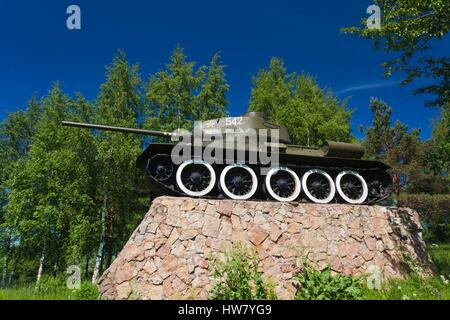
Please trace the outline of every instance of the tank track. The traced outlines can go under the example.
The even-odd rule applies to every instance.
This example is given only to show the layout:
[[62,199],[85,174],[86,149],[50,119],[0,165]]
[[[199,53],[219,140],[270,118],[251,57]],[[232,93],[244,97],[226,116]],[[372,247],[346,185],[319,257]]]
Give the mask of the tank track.
[[[287,163],[280,163],[280,167],[287,168],[294,171],[302,184],[306,172],[317,170],[321,170],[327,173],[335,183],[338,175],[344,171],[349,171],[358,173],[366,181],[368,194],[366,198],[363,202],[354,204],[370,205],[380,202],[388,198],[392,191],[392,183],[391,177],[385,168],[362,168],[346,166],[323,166],[306,165]],[[182,190],[177,182],[176,174],[179,167],[172,164],[173,168],[167,171],[163,179],[154,172],[155,165],[172,163],[169,155],[165,154],[157,154],[149,158],[145,169],[147,177],[150,179],[150,188],[152,193],[156,195],[184,196],[193,197]],[[266,182],[266,176],[260,174],[261,166],[255,165],[246,165],[255,172],[257,180],[257,188],[255,192],[248,200],[271,201],[277,201],[268,193]],[[211,190],[206,194],[201,196],[201,198],[214,199],[231,199],[221,187],[218,178]],[[303,186],[299,195],[294,201],[297,202],[316,202],[307,197]],[[332,200],[326,203],[348,203],[337,190]],[[218,165],[214,164],[212,167],[217,178],[228,165]]]

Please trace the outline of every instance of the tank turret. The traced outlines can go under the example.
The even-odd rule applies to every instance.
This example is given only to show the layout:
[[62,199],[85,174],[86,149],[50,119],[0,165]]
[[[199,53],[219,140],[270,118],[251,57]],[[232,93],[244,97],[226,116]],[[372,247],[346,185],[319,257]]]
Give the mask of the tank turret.
[[[323,204],[332,202],[358,204],[368,204],[381,201],[390,195],[392,187],[391,178],[387,171],[390,167],[380,161],[362,160],[364,148],[358,144],[330,141],[326,141],[321,148],[293,145],[286,127],[269,121],[262,112],[249,112],[239,117],[229,117],[196,122],[193,131],[179,130],[168,132],[64,121],[62,125],[75,127],[170,138],[172,142],[151,143],[137,159],[137,166],[146,173],[150,181],[149,188],[155,195],[163,195],[217,198],[229,198],[237,200],[247,200],[306,201]],[[174,154],[179,154],[179,149],[184,149],[183,159],[174,159]],[[262,160],[268,158],[277,160],[267,163]],[[221,148],[209,149],[213,143]],[[240,138],[244,143],[238,144]],[[239,157],[240,151],[244,157]],[[209,158],[204,155],[209,154]]]

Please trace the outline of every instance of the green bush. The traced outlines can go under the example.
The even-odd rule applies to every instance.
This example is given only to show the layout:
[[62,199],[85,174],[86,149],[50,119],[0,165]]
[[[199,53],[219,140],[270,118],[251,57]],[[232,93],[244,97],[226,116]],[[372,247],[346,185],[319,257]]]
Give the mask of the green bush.
[[450,195],[446,194],[439,194],[435,195],[425,194],[402,194],[400,198],[399,205],[412,208],[420,214],[423,225],[425,229],[424,238],[429,242],[450,242]]
[[79,289],[69,290],[63,277],[55,277],[44,275],[39,282],[38,286],[34,290],[34,297],[39,298],[37,297],[42,297],[42,299],[46,299],[48,297],[56,297],[60,296],[65,298],[62,299],[87,300],[94,300],[98,299],[99,295],[98,289],[96,285],[89,282],[82,282]]
[[236,244],[226,253],[224,262],[216,258],[211,258],[212,262],[212,274],[214,285],[209,294],[209,298],[215,300],[251,300],[276,299],[273,287],[265,282],[259,270],[259,260],[254,250],[249,250],[240,244]]
[[297,291],[295,295],[295,299],[300,300],[354,300],[362,298],[362,288],[360,278],[337,274],[332,276],[331,272],[331,268],[328,266],[321,271],[316,270],[308,263],[304,261],[302,272],[296,274],[294,278],[298,283],[297,285]]
[[72,295],[75,300],[97,300],[99,296],[99,292],[97,286],[94,284],[90,282],[84,282],[80,285],[80,289],[74,290]]
[[66,288],[65,281],[63,277],[56,277],[45,275],[43,275],[40,280],[37,286],[36,287],[36,291],[37,291],[42,294],[46,294],[57,291],[65,290]]

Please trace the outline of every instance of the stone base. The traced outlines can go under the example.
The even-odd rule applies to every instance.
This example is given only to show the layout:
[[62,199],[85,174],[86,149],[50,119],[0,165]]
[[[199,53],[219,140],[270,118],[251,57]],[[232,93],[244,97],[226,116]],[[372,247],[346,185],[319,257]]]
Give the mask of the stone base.
[[324,205],[296,203],[262,202],[161,197],[155,200],[142,222],[111,266],[100,279],[99,288],[103,299],[207,299],[208,290],[212,287],[208,258],[211,254],[220,256],[236,242],[255,246],[260,259],[264,278],[275,284],[278,298],[289,299],[294,295],[293,277],[297,269],[300,256],[306,257],[318,268],[324,268],[328,263],[334,272],[352,275],[366,273],[370,270],[379,270],[384,277],[400,277],[413,268],[425,275],[432,273],[430,260],[420,233],[421,229],[418,213],[408,208],[390,208],[378,206],[347,205],[337,204]]

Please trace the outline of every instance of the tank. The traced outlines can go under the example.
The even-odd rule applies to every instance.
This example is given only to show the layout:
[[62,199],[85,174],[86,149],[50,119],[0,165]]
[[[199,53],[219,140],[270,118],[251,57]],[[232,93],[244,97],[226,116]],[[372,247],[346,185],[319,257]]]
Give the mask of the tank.
[[[145,173],[149,180],[148,188],[155,195],[183,196],[221,199],[273,201],[289,202],[294,201],[323,204],[332,203],[371,204],[381,201],[389,197],[392,191],[392,179],[388,172],[389,166],[379,161],[363,160],[364,150],[362,145],[331,141],[326,141],[322,147],[316,148],[291,144],[289,133],[285,126],[269,122],[262,112],[249,112],[239,117],[230,117],[197,122],[192,133],[182,130],[167,132],[62,121],[62,125],[82,128],[113,131],[150,136],[153,140],[138,158],[135,164]],[[162,138],[170,139],[170,142],[153,142]]]

